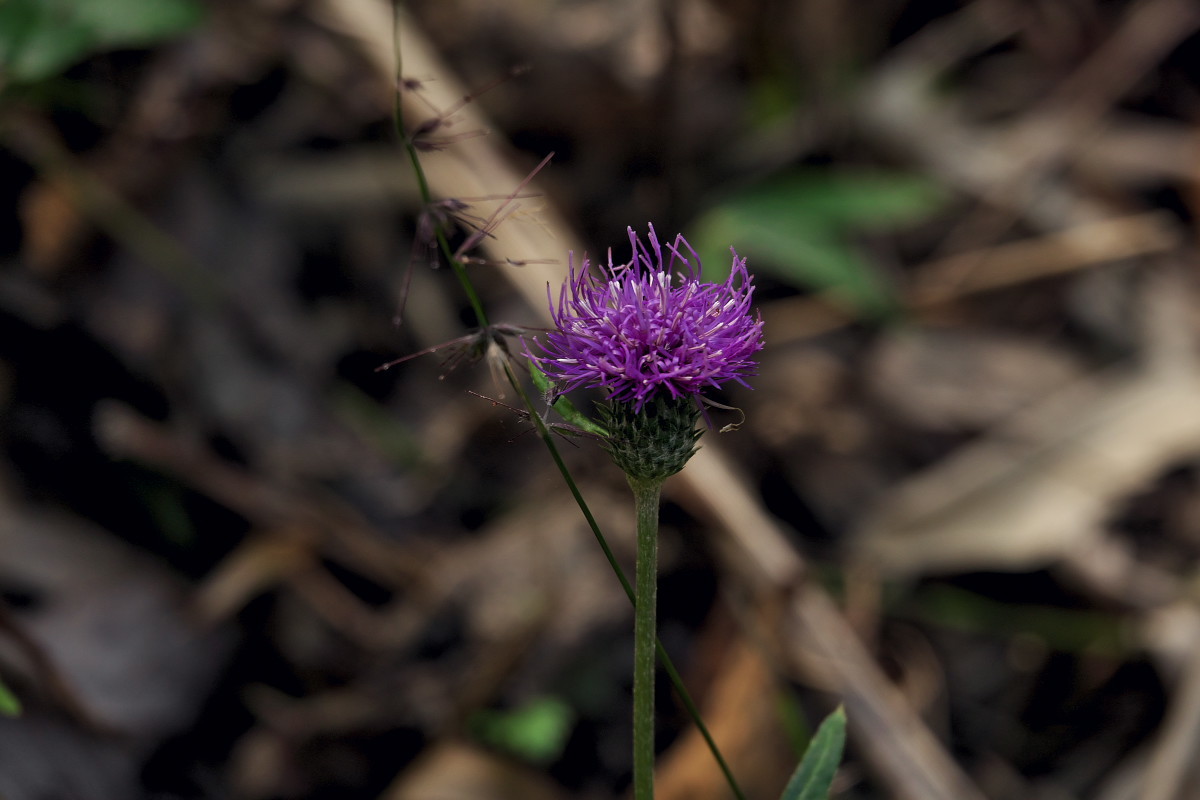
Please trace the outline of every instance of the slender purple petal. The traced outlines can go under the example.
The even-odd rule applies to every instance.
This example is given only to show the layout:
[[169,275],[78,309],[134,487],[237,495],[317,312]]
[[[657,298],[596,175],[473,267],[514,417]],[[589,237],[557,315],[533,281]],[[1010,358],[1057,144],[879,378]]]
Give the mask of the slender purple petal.
[[631,227],[628,231],[633,256],[627,264],[613,265],[611,250],[606,264],[594,275],[586,258],[577,271],[573,261],[556,307],[550,307],[557,330],[548,334],[540,355],[530,355],[563,392],[584,386],[601,387],[613,401],[632,403],[638,411],[650,398],[661,396],[698,398],[703,391],[733,380],[745,386],[744,377],[755,374],[758,365],[752,356],[763,347],[761,317],[750,309],[754,286],[743,259],[734,252],[730,276],[723,284],[702,283],[700,259],[681,234],[664,247],[650,225],[647,246]]

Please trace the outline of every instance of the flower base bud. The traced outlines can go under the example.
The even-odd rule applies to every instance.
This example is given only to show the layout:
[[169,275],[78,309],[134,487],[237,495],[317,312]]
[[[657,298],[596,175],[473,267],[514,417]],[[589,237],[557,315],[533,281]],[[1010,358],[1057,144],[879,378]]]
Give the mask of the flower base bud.
[[644,481],[661,481],[681,470],[697,449],[697,442],[702,432],[697,426],[700,411],[694,399],[689,397],[675,398],[660,396],[646,401],[638,411],[633,403],[613,401],[601,407],[602,423],[609,432],[609,437],[605,446],[618,466],[631,478]]

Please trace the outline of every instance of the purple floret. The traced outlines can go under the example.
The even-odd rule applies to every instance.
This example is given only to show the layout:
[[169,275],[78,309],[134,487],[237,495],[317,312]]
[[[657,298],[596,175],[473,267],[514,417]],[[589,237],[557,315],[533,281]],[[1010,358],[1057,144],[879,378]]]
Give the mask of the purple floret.
[[586,258],[578,272],[572,264],[556,310],[551,303],[556,330],[547,335],[542,355],[530,355],[563,393],[582,386],[601,387],[613,401],[631,403],[638,410],[654,396],[698,398],[706,388],[717,388],[730,379],[746,386],[743,377],[755,374],[757,364],[752,355],[762,348],[762,318],[750,309],[753,285],[744,260],[734,253],[731,274],[723,284],[702,283],[700,259],[681,234],[664,249],[650,225],[647,247],[631,227],[628,233],[634,256],[628,264],[614,266],[610,249],[608,265],[593,276]]

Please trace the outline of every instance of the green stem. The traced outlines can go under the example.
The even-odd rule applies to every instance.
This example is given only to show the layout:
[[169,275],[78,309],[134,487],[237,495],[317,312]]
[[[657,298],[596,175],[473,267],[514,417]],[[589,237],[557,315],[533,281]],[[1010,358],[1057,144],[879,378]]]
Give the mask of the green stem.
[[[533,401],[509,365],[505,364],[505,369],[508,379],[531,414],[531,418],[540,438],[543,442],[616,577],[629,600],[636,610],[637,601],[634,589],[616,558],[583,496],[567,467],[544,420],[537,414]],[[695,724],[726,780],[736,800],[747,800],[729,766],[706,725],[698,708],[683,682],[682,678],[661,641],[656,638],[656,648],[659,659],[671,683],[688,714]]]
[[[618,580],[636,611],[638,604],[634,590],[608,544],[596,520],[562,458],[547,425],[538,412],[537,407],[510,366],[506,363],[505,370],[508,380],[521,397],[541,438]],[[660,641],[654,636],[657,654],[672,685],[703,738],[737,800],[747,800],[711,734],[672,660]],[[416,148],[404,131],[402,103],[398,91],[393,111],[395,130],[414,168],[421,197],[427,205],[432,203],[432,194]],[[454,270],[481,327],[488,327],[487,316],[464,267],[454,258],[444,234],[438,230],[439,246]],[[398,85],[402,77],[400,53],[396,37],[396,74]],[[655,524],[657,528],[657,496],[654,504]],[[395,24],[399,25],[397,4]]]
[[[427,207],[432,205],[432,193],[421,161],[419,152],[412,139],[405,131],[403,116],[403,104],[400,88],[403,84],[401,54],[399,48],[399,38],[395,35],[393,42],[396,70],[395,76],[397,84],[393,106],[393,125],[396,133],[410,160],[418,185],[419,192],[423,202]],[[475,315],[480,328],[488,328],[488,319],[481,301],[466,271],[464,264],[454,256],[442,226],[435,226],[434,233],[438,246],[460,285]],[[400,9],[399,2],[393,6],[393,29],[398,30]]]
[[634,800],[653,800],[654,739],[654,689],[655,667],[658,523],[662,480],[641,480],[630,477],[628,481],[634,493],[637,525],[637,538],[635,580],[636,593],[635,614],[633,690],[633,774]]

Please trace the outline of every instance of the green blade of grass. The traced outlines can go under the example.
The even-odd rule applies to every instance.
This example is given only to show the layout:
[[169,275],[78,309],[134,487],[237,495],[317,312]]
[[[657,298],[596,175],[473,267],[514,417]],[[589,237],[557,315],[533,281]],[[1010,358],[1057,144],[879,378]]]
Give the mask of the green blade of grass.
[[827,800],[843,752],[846,732],[846,715],[844,709],[840,706],[823,721],[796,770],[781,795],[781,800]]

